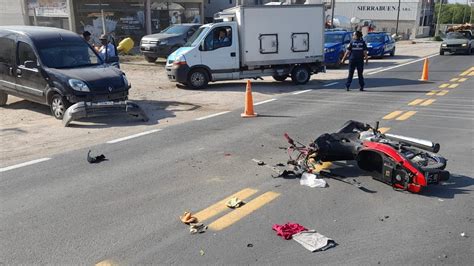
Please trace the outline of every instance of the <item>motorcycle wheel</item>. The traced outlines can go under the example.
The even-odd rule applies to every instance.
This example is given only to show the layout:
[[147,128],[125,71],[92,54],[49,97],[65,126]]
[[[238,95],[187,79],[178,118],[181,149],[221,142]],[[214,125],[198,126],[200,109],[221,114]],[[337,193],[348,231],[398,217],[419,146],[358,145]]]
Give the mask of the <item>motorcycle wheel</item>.
[[445,169],[447,164],[447,160],[444,158],[435,154],[427,152],[423,152],[423,153],[418,154],[412,158],[410,160],[418,166],[423,169],[436,169],[443,170]]

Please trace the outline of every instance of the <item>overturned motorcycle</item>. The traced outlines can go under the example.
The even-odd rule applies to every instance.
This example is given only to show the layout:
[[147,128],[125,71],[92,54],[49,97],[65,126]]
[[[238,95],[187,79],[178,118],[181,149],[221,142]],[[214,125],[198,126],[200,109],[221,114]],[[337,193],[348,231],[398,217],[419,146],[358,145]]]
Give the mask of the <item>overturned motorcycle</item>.
[[443,157],[436,154],[440,150],[440,145],[430,141],[390,134],[384,134],[380,131],[378,121],[375,127],[352,120],[345,123],[341,129],[335,133],[321,135],[313,142],[306,146],[294,140],[285,132],[285,137],[290,145],[287,150],[290,159],[287,163],[293,168],[293,172],[298,173],[308,172],[313,173],[318,172],[318,166],[324,162],[355,160],[359,168],[372,173],[375,179],[390,185],[394,188],[419,193],[423,187],[449,179],[450,173],[444,170],[448,161]]
[[84,118],[102,116],[119,114],[124,113],[139,118],[144,122],[146,122],[149,120],[145,113],[139,106],[139,105],[131,101],[126,100],[124,101],[92,102],[79,102],[69,107],[66,111],[63,117],[63,124],[66,128],[72,121]]

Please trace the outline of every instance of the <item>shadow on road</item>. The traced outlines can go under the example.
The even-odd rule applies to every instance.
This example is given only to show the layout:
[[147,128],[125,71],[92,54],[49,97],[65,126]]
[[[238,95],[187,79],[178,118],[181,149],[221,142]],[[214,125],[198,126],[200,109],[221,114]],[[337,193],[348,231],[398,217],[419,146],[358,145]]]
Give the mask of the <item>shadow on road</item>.
[[422,191],[421,195],[429,197],[434,197],[448,199],[453,199],[457,195],[468,194],[472,193],[473,188],[467,188],[474,185],[474,180],[473,178],[462,175],[451,174],[450,178],[447,182],[441,183],[437,185],[431,185],[426,188]]

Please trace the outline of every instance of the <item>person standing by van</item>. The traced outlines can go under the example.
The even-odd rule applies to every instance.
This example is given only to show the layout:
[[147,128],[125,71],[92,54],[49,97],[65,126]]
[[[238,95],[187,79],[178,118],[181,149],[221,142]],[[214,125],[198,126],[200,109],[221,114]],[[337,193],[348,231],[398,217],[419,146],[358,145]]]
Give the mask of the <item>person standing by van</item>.
[[353,39],[349,45],[348,44],[347,50],[342,59],[340,64],[344,64],[347,57],[349,57],[349,71],[347,80],[346,85],[346,90],[349,92],[355,70],[357,69],[358,76],[360,88],[360,92],[364,90],[365,83],[363,75],[364,65],[364,60],[367,61],[368,57],[367,50],[367,46],[365,42],[362,38],[362,32],[356,31],[353,35]]
[[117,58],[117,56],[115,48],[113,44],[112,44],[108,41],[108,37],[106,34],[102,34],[99,39],[100,40],[102,45],[99,50],[99,55],[104,62],[107,62],[111,60],[109,59],[116,58]]

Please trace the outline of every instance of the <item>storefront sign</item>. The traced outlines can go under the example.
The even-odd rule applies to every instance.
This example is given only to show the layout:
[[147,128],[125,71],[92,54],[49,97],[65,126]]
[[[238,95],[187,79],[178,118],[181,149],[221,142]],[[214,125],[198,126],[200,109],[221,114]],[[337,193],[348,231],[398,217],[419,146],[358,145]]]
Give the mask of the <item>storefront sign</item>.
[[66,0],[28,0],[28,4],[29,14],[31,16],[35,15],[41,17],[68,17],[68,10]]
[[[390,2],[379,3],[375,2],[367,2],[363,3],[353,2],[345,2],[337,3],[336,12],[337,15],[345,16],[350,18],[357,17],[362,19],[383,20],[391,20],[396,19],[398,11],[398,1]],[[400,7],[400,20],[417,20],[417,10],[418,2],[401,2]]]

